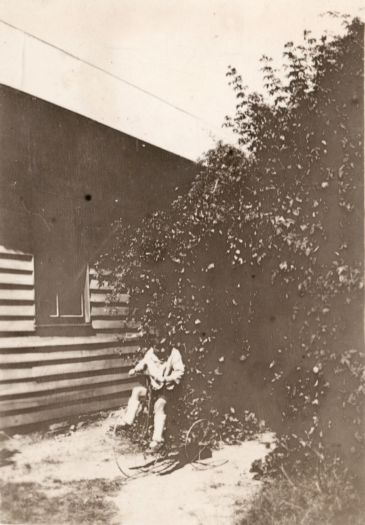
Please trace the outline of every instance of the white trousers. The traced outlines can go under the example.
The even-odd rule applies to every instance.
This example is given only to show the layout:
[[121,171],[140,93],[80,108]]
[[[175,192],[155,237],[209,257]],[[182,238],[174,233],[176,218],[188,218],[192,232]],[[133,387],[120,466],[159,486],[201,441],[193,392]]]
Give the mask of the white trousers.
[[[163,441],[163,434],[165,429],[166,417],[166,399],[162,396],[158,396],[154,404],[154,430],[152,440],[159,442]],[[137,386],[133,388],[123,419],[126,424],[132,425],[141,407],[141,401],[147,394],[147,388],[142,386]]]

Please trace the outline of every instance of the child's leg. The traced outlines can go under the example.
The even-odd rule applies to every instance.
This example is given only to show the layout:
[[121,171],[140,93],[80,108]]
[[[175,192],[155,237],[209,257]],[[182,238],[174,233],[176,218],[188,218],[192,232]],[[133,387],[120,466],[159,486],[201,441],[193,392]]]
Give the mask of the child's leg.
[[146,396],[147,392],[147,388],[142,386],[138,386],[133,388],[127,407],[126,411],[123,417],[123,423],[129,425],[133,424],[135,418],[138,413],[141,404],[140,402],[142,398]]
[[165,427],[166,417],[166,413],[165,408],[167,402],[165,396],[159,396],[156,401],[154,405],[154,430],[153,434],[152,441],[159,442],[163,442],[163,434]]

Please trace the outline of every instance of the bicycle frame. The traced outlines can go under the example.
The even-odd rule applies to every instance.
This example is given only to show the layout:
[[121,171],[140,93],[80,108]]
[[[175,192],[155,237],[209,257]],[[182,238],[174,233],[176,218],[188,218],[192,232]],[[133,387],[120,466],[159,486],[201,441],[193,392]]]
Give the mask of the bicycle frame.
[[147,404],[147,415],[144,430],[143,428],[142,437],[144,438],[147,436],[150,424],[150,422],[152,414],[152,386],[150,381],[148,375],[144,374],[145,381],[146,385],[145,384],[147,391],[146,400],[143,402]]
[[[130,442],[125,441],[126,445],[120,448],[120,441],[118,440],[113,447],[113,453],[118,469],[125,477],[129,478],[153,473],[162,475],[170,472],[188,463],[192,464],[198,470],[215,467],[225,463],[226,460],[211,463],[210,458],[211,458],[209,432],[209,421],[205,419],[196,420],[190,427],[187,432],[185,440],[178,448],[169,448],[168,445],[161,450],[156,454],[151,453],[148,449],[147,444],[148,439],[146,439],[150,429],[151,418],[153,413],[153,390],[148,374],[138,374],[145,378],[144,385],[147,390],[146,396],[141,401],[139,412],[145,419],[141,421],[138,434],[141,439],[141,443],[132,440],[132,449],[137,443],[136,455],[131,458],[130,451]],[[118,422],[117,421],[114,427],[113,434],[115,439]]]

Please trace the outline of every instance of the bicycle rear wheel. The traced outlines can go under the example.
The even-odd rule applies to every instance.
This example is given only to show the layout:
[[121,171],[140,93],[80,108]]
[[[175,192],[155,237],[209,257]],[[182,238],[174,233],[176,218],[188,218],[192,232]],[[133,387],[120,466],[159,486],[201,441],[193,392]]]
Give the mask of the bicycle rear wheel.
[[199,419],[190,426],[185,439],[185,454],[188,462],[193,464],[205,460],[209,455],[211,458],[212,435],[211,428],[207,419]]
[[213,461],[213,450],[214,446],[217,441],[217,437],[212,423],[207,419],[202,418],[194,422],[189,429],[186,435],[184,447],[187,461],[192,464],[193,467],[199,470],[203,470],[220,466],[227,462],[225,460]]

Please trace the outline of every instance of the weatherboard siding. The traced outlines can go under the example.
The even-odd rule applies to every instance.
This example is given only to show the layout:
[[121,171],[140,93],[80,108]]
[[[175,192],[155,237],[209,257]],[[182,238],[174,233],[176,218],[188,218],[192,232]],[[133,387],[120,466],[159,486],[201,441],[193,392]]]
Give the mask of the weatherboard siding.
[[112,409],[125,404],[132,388],[136,384],[136,380],[129,377],[128,370],[137,357],[139,347],[133,335],[126,334],[122,337],[111,334],[86,337],[41,337],[33,336],[2,338],[0,344],[0,428],[11,428],[48,422],[105,409]]

